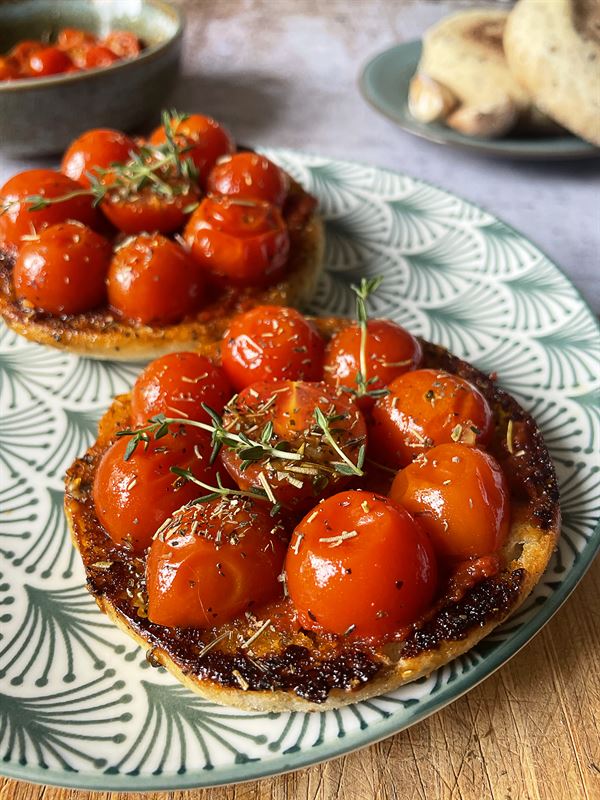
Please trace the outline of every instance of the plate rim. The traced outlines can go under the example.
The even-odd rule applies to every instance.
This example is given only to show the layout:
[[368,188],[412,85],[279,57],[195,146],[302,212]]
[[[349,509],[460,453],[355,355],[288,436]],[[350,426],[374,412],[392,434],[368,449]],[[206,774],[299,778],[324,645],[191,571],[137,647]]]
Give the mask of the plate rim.
[[[445,696],[421,699],[404,723],[394,723],[394,713],[365,731],[359,729],[339,739],[322,744],[329,751],[323,757],[306,750],[291,754],[282,753],[267,762],[260,761],[205,770],[188,771],[184,774],[136,775],[61,771],[53,768],[45,769],[37,765],[20,765],[0,760],[0,775],[34,784],[102,791],[173,791],[197,788],[208,788],[247,782],[296,771],[340,757],[373,744],[409,728],[456,701],[507,663],[537,635],[571,595],[600,552],[600,518],[565,579],[544,601],[532,617],[498,645],[491,654],[484,657],[463,676],[459,692],[453,685]],[[407,178],[424,187],[431,187],[488,215],[535,248],[570,287],[574,292],[578,302],[591,315],[600,336],[600,321],[570,277],[530,238],[480,205],[436,184],[405,172],[355,160],[340,159],[296,149],[267,147],[257,149],[277,155],[321,160],[326,163],[350,165]]]
[[[552,161],[567,161],[600,158],[600,149],[573,134],[557,138],[573,142],[572,149],[560,150],[535,150],[535,144],[541,137],[525,140],[495,139],[489,140],[478,138],[464,141],[446,137],[443,132],[439,133],[436,130],[418,127],[417,123],[412,124],[410,119],[399,112],[395,114],[381,103],[373,92],[371,82],[374,69],[383,61],[397,53],[403,52],[409,54],[412,49],[421,48],[422,39],[414,39],[396,44],[379,51],[362,66],[357,79],[359,91],[370,107],[394,123],[402,130],[422,140],[491,158],[501,158],[509,160]],[[525,141],[532,143],[532,147],[524,146]],[[554,137],[546,137],[543,141],[551,141]],[[415,69],[418,61],[418,54],[415,58]]]

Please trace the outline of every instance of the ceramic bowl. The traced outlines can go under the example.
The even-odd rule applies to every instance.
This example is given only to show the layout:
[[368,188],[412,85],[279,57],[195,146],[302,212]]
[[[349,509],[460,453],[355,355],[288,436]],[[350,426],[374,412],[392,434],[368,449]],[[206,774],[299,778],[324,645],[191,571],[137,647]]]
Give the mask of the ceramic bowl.
[[21,0],[0,5],[0,53],[4,53],[20,40],[35,38],[64,27],[82,28],[103,36],[112,29],[130,30],[142,39],[146,47],[137,58],[115,62],[112,66],[65,75],[0,82],[0,153],[12,157],[56,154],[63,151],[76,136],[91,128],[108,127],[129,131],[139,126],[159,110],[176,80],[179,70],[184,20],[179,9],[163,0]]

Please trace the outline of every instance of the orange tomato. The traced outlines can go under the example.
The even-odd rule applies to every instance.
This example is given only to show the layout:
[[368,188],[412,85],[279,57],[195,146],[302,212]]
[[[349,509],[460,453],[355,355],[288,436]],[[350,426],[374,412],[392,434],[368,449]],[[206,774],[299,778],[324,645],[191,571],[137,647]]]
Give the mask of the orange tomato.
[[125,452],[129,442],[129,437],[119,438],[104,454],[94,475],[93,498],[96,515],[110,537],[116,544],[129,546],[138,554],[150,545],[154,533],[175,510],[204,494],[204,490],[192,482],[181,479],[169,470],[173,466],[191,470],[198,479],[213,486],[217,470],[209,464],[211,447],[209,434],[187,427],[173,427],[169,434],[157,440],[151,440],[146,447],[141,442],[129,460],[125,460]]
[[[123,133],[112,129],[93,129],[86,132],[73,141],[65,153],[61,163],[61,172],[85,187],[89,187],[90,181],[87,173],[94,173],[94,168],[107,169],[112,163],[129,161],[131,154],[139,151],[135,141]],[[99,177],[97,173],[95,177]]]
[[106,299],[106,278],[112,254],[111,242],[80,223],[66,222],[51,226],[41,231],[37,239],[26,243],[21,247],[13,269],[13,279],[16,295],[36,308],[52,314],[75,314],[90,310],[104,303]]
[[417,517],[429,535],[439,556],[461,559],[483,556],[499,550],[505,540],[510,522],[509,493],[502,469],[492,456],[477,448],[452,443],[437,446],[420,456],[397,474],[390,491],[390,497]]
[[35,77],[44,77],[65,72],[72,66],[72,62],[68,55],[58,48],[51,46],[34,50],[30,56],[26,68],[28,75]]
[[488,402],[477,388],[466,380],[455,375],[430,369],[423,369],[404,373],[389,384],[390,393],[376,402],[372,410],[372,424],[369,430],[370,443],[375,454],[374,459],[393,467],[405,466],[415,457],[436,445],[456,441],[471,445],[487,443],[492,431],[492,413]]
[[241,152],[220,158],[208,176],[207,185],[207,191],[217,194],[244,199],[264,201],[281,207],[286,199],[289,187],[289,179],[285,172],[267,158],[256,153],[250,152]]
[[304,628],[360,637],[378,637],[390,634],[414,622],[432,604],[437,584],[437,571],[435,555],[426,533],[407,511],[386,498],[366,491],[346,491],[322,501],[308,513],[297,526],[291,539],[285,563],[288,591]]
[[146,572],[149,602],[148,617],[154,623],[170,627],[209,628],[235,618],[247,609],[255,607],[276,597],[281,591],[280,575],[286,549],[279,527],[264,509],[250,500],[233,497],[202,502],[181,510],[173,516],[173,520],[152,543],[148,556]]
[[159,234],[140,234],[123,245],[115,253],[109,268],[107,285],[109,303],[119,315],[131,321],[151,325],[166,325],[174,323],[197,310],[204,300],[203,278],[200,270],[181,246]]
[[322,368],[325,343],[313,324],[293,308],[269,306],[259,306],[235,316],[221,344],[221,355],[223,366],[235,388],[239,390],[257,381],[285,380],[319,381],[322,377]]

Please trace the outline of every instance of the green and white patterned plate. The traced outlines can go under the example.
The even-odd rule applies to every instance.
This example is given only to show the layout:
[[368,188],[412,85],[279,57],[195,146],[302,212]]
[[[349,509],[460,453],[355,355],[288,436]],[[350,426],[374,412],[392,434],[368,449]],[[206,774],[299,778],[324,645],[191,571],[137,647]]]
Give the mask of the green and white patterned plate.
[[86,360],[27,343],[0,328],[0,467],[1,471],[0,592],[0,773],[28,780],[83,788],[136,790],[216,785],[293,770],[360,747],[405,728],[460,696],[500,666],[536,633],[571,592],[599,546],[600,494],[597,459],[599,439],[598,375],[599,337],[595,319],[571,285],[537,248],[489,214],[452,195],[408,177],[373,168],[285,151],[268,152],[319,198],[327,226],[326,271],[313,302],[315,313],[350,313],[353,305],[349,284],[365,272],[386,276],[373,309],[499,376],[499,381],[533,412],[543,429],[560,477],[564,523],[560,544],[547,572],[522,611],[473,650],[430,676],[386,696],[328,713],[246,714],[206,702],[184,689],[163,671],[151,669],[138,648],[100,613],[84,588],[84,574],[71,546],[62,514],[62,473],[94,438],[97,421],[114,394],[130,387],[139,366]]
[[435,123],[425,124],[416,120],[408,110],[409,83],[417,68],[421,53],[421,41],[412,41],[389,48],[375,56],[363,69],[359,82],[363,96],[375,109],[389,118],[409,133],[436,143],[466,149],[481,155],[514,159],[541,160],[561,160],[600,157],[600,149],[589,143],[567,132],[554,136],[519,136],[513,135],[497,139],[488,139],[464,135],[442,124]]

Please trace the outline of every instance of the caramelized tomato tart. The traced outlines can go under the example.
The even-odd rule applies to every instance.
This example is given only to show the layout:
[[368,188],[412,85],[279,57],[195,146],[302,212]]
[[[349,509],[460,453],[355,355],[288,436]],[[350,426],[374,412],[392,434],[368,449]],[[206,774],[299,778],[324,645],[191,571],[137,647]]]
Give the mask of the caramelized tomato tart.
[[315,199],[271,160],[252,152],[238,152],[227,129],[207,116],[163,114],[163,123],[146,142],[132,139],[117,131],[102,129],[89,131],[73,142],[63,157],[60,171],[36,169],[16,175],[0,189],[0,314],[13,330],[31,340],[91,357],[117,359],[148,358],[197,347],[220,340],[231,318],[258,305],[299,305],[311,296],[321,268],[323,236]]
[[[267,306],[233,320],[222,341],[198,352],[159,359],[144,370],[130,394],[117,397],[101,422],[97,441],[67,473],[65,507],[73,539],[86,568],[88,586],[101,609],[146,650],[150,663],[165,666],[189,688],[214,701],[243,708],[274,711],[330,709],[394,689],[427,674],[468,650],[516,610],[540,579],[557,541],[560,516],[555,472],[536,422],[490,377],[440,347],[367,320],[365,301],[372,287],[365,280],[358,290],[358,321],[302,318],[297,312]],[[317,369],[294,356],[298,346],[320,354]],[[278,324],[295,335],[277,338]],[[347,346],[347,366],[335,380]]]

